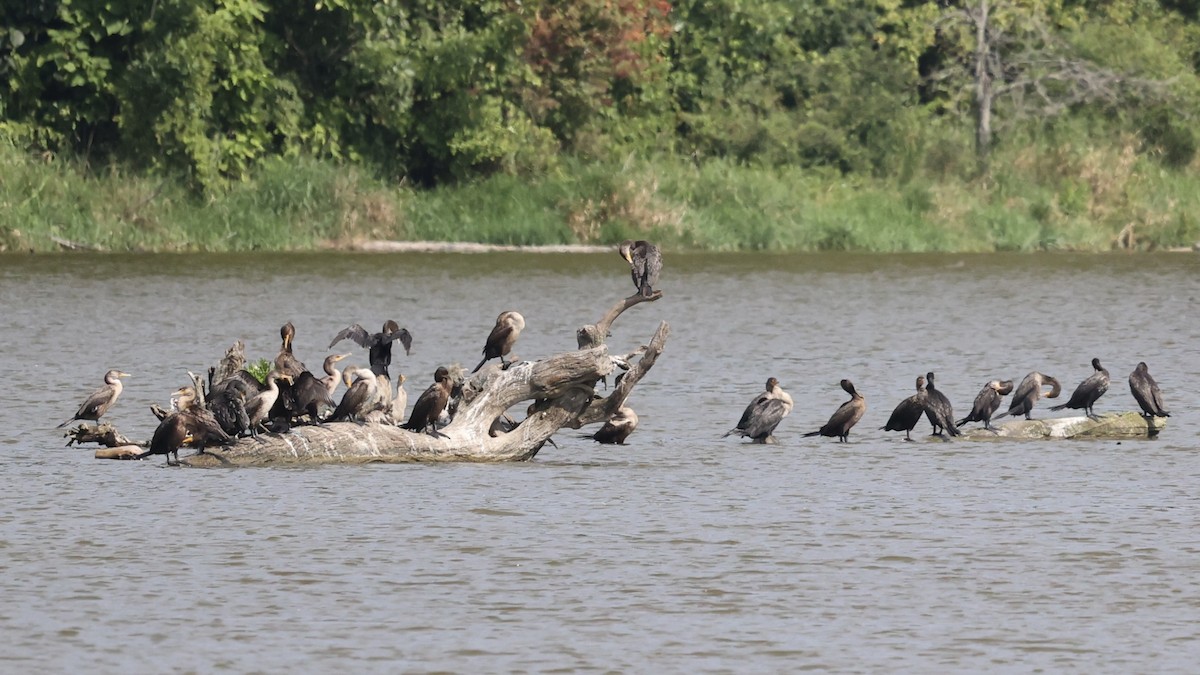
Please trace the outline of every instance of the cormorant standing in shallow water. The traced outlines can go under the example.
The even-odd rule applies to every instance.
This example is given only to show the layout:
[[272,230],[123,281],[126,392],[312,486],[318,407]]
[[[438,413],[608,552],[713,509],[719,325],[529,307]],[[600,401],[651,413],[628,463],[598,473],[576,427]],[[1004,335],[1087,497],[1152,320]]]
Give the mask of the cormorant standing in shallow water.
[[522,315],[515,311],[505,311],[498,316],[482,350],[483,358],[471,373],[477,372],[490,359],[499,357],[503,368],[510,364],[503,358],[510,353],[513,345],[526,325]]
[[586,435],[585,438],[591,438],[595,441],[602,444],[623,444],[628,437],[637,427],[639,419],[635,411],[627,406],[620,406],[598,431],[591,435]]
[[369,349],[369,363],[373,372],[389,376],[388,368],[391,362],[392,348],[393,341],[399,340],[403,346],[407,355],[411,353],[412,336],[406,328],[402,328],[393,320],[388,319],[383,325],[381,332],[370,334],[360,324],[353,324],[339,332],[329,345],[330,349],[341,340],[350,339],[361,346]]
[[128,373],[114,369],[109,369],[104,376],[105,384],[93,392],[79,407],[73,418],[59,424],[58,429],[76,420],[86,420],[95,422],[99,426],[99,420],[115,403],[123,390],[123,385],[119,378],[130,377]]
[[1144,417],[1169,417],[1170,413],[1165,410],[1161,392],[1157,383],[1149,373],[1147,364],[1140,361],[1129,377],[1129,383],[1132,394],[1142,409]]
[[661,252],[658,246],[650,242],[642,240],[635,241],[627,239],[620,244],[619,253],[630,265],[632,279],[635,287],[641,295],[647,297],[653,294],[653,287],[657,282],[662,266]]
[[994,431],[990,424],[990,420],[1001,404],[1002,397],[1012,392],[1014,383],[1010,380],[992,380],[985,385],[975,399],[971,413],[966,417],[956,422],[956,426],[960,427],[969,422],[982,421],[985,429]]
[[1083,409],[1086,416],[1092,419],[1098,419],[1093,410],[1094,403],[1108,390],[1110,383],[1109,372],[1102,367],[1098,358],[1094,358],[1090,361],[1095,372],[1079,384],[1067,402],[1048,408],[1052,411],[1057,411],[1065,408],[1078,409]]
[[1056,398],[1061,390],[1061,384],[1054,378],[1035,371],[1028,374],[1021,382],[1014,393],[1008,410],[995,416],[996,420],[1008,415],[1016,416],[1023,415],[1027,420],[1032,419],[1031,412],[1036,401],[1042,397],[1041,388],[1048,383],[1052,388],[1051,392],[1045,395],[1046,398]]
[[812,432],[804,433],[806,437],[819,435],[838,438],[840,442],[847,442],[850,430],[861,418],[865,412],[866,408],[865,398],[857,392],[852,382],[848,379],[841,379],[840,384],[841,388],[851,395],[850,399],[842,404],[819,430]]
[[926,388],[926,381],[924,376],[917,376],[916,381],[916,393],[901,401],[893,411],[886,424],[881,430],[890,431],[898,431],[902,430],[906,432],[906,441],[912,441],[910,433],[925,412],[927,395]]
[[944,431],[952,436],[959,436],[960,432],[954,422],[952,406],[948,398],[935,386],[935,377],[933,372],[927,372],[926,377],[926,415],[933,428],[933,435],[942,436]]
[[782,419],[790,413],[793,407],[792,397],[782,389],[777,378],[771,377],[767,381],[765,391],[754,398],[746,408],[736,426],[723,435],[727,436],[736,433],[743,437],[748,437],[755,443],[773,443],[772,434]]
[[436,422],[449,400],[453,381],[446,367],[438,367],[434,375],[435,382],[420,395],[414,405],[408,421],[401,425],[405,429],[419,433],[428,430],[435,436],[441,435],[436,429]]

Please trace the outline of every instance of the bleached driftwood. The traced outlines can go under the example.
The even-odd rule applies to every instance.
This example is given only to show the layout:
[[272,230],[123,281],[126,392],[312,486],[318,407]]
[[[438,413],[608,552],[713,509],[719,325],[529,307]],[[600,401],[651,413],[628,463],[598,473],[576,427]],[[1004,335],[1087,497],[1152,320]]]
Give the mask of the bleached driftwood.
[[[661,293],[647,298],[628,298],[615,304],[596,325],[580,328],[579,335],[592,335],[596,339],[579,339],[580,349],[533,362],[518,362],[504,369],[495,364],[484,368],[464,382],[462,398],[453,421],[435,436],[411,432],[392,425],[343,422],[295,427],[283,434],[260,434],[254,438],[243,438],[228,447],[210,448],[203,454],[181,457],[181,463],[190,466],[242,466],[280,464],[459,461],[493,462],[529,460],[554,433],[564,427],[573,428],[602,421],[627,399],[630,391],[654,364],[669,334],[669,325],[663,321],[649,343],[628,356],[613,357],[604,342],[613,321],[626,309],[647,300],[657,300]],[[492,434],[493,423],[515,405],[530,400],[526,417],[511,431]],[[618,368],[629,367],[607,398],[596,398],[595,385]],[[636,363],[628,363],[636,355],[642,356]]]
[[993,425],[995,432],[978,427],[963,430],[963,437],[970,439],[1015,438],[1019,439],[1124,438],[1144,438],[1156,435],[1166,424],[1166,418],[1145,418],[1138,412],[1109,413],[1094,419],[1083,416],[1010,421]]

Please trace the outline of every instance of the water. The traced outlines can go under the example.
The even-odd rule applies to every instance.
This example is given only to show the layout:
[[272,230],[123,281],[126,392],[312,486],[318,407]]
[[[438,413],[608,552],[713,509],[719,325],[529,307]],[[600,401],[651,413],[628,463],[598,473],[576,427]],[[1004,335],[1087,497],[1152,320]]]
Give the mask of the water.
[[[574,331],[633,289],[617,255],[0,257],[0,362],[7,379],[0,396],[0,598],[0,670],[10,672],[542,671],[775,672],[809,669],[874,672],[1192,672],[1200,651],[1200,460],[1197,412],[1200,259],[1193,256],[713,256],[668,254],[661,301],[632,308],[614,326],[613,350],[628,350],[648,339],[661,319],[673,326],[665,353],[630,399],[642,420],[628,447],[601,447],[565,431],[529,464],[388,465],[226,470],[166,469],[161,463],[93,460],[92,449],[66,448],[54,425],[68,417],[110,366],[134,373],[110,418],[129,437],[148,438],[156,421],[147,410],[242,338],[250,357],[273,357],[283,321],[295,322],[297,356],[317,368],[331,336],[353,321],[374,330],[391,317],[415,335],[413,355],[395,357],[413,399],[442,363],[474,365],[496,314],[518,308],[530,324],[514,351],[527,359],[574,348]],[[918,376],[931,369],[961,414],[987,379],[1049,372],[1071,389],[1088,374],[1095,355],[1112,371],[1113,385],[1096,412],[1134,409],[1125,379],[1138,360],[1147,360],[1174,415],[1158,440],[1116,441],[907,443],[878,429]],[[779,446],[755,446],[722,437],[769,376],[777,376],[798,404],[778,429]],[[836,382],[848,376],[867,397],[869,410],[846,444],[799,435],[817,428],[845,397]]]

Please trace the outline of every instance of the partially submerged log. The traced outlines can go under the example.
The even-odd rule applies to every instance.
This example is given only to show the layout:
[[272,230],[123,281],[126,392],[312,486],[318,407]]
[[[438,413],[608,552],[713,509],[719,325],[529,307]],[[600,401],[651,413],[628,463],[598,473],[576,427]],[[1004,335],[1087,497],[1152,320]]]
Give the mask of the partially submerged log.
[[72,444],[96,443],[108,448],[114,448],[124,446],[132,446],[136,447],[138,443],[127,438],[121,434],[110,424],[106,422],[98,425],[81,424],[64,432],[64,436],[68,438],[67,444],[69,448]]
[[998,438],[1037,439],[1096,439],[1111,438],[1116,439],[1154,437],[1166,424],[1166,418],[1155,417],[1147,418],[1136,412],[1106,414],[1094,420],[1085,416],[1028,420],[1016,420],[992,425],[995,432],[979,427],[963,430],[963,438],[978,440]]
[[[532,458],[546,441],[563,427],[574,428],[605,421],[655,363],[669,334],[669,325],[663,321],[648,344],[625,356],[612,356],[604,342],[613,321],[627,308],[662,296],[660,292],[648,298],[626,298],[612,307],[596,325],[584,327],[578,333],[580,350],[558,354],[536,362],[519,362],[504,368],[494,365],[483,368],[463,384],[461,401],[452,422],[440,430],[438,436],[415,433],[387,424],[334,423],[295,427],[283,434],[265,433],[219,448],[208,448],[204,453],[180,458],[182,465],[204,467],[290,464],[463,461],[486,462],[520,461]],[[508,432],[494,432],[494,423],[515,405],[530,400],[526,417]],[[596,396],[595,385],[618,369],[626,369],[607,397]]]

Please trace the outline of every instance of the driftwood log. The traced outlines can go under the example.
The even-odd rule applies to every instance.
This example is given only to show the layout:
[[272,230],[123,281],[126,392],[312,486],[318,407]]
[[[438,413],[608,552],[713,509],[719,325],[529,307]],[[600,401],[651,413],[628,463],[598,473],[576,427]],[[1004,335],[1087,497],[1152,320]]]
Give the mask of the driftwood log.
[[[594,325],[585,326],[577,332],[578,350],[559,354],[534,362],[519,362],[502,369],[497,363],[483,368],[463,383],[462,397],[453,420],[435,436],[407,431],[396,426],[344,422],[295,427],[282,434],[266,433],[180,459],[182,465],[202,467],[293,464],[460,461],[491,462],[530,460],[558,430],[604,422],[628,397],[633,388],[653,366],[669,335],[669,324],[662,322],[648,344],[627,355],[612,356],[605,342],[612,324],[622,312],[640,303],[660,299],[661,292],[648,297],[636,295],[618,302]],[[492,427],[511,407],[530,400],[525,418],[508,432],[497,432]],[[596,384],[619,370],[624,371],[606,398],[597,396]]]
[[1145,418],[1138,412],[1109,413],[1094,419],[1083,416],[1034,420],[1016,420],[993,425],[995,432],[978,427],[963,430],[963,437],[975,440],[985,440],[994,438],[1015,439],[1089,439],[1108,438],[1114,439],[1154,437],[1166,424],[1166,418]]

